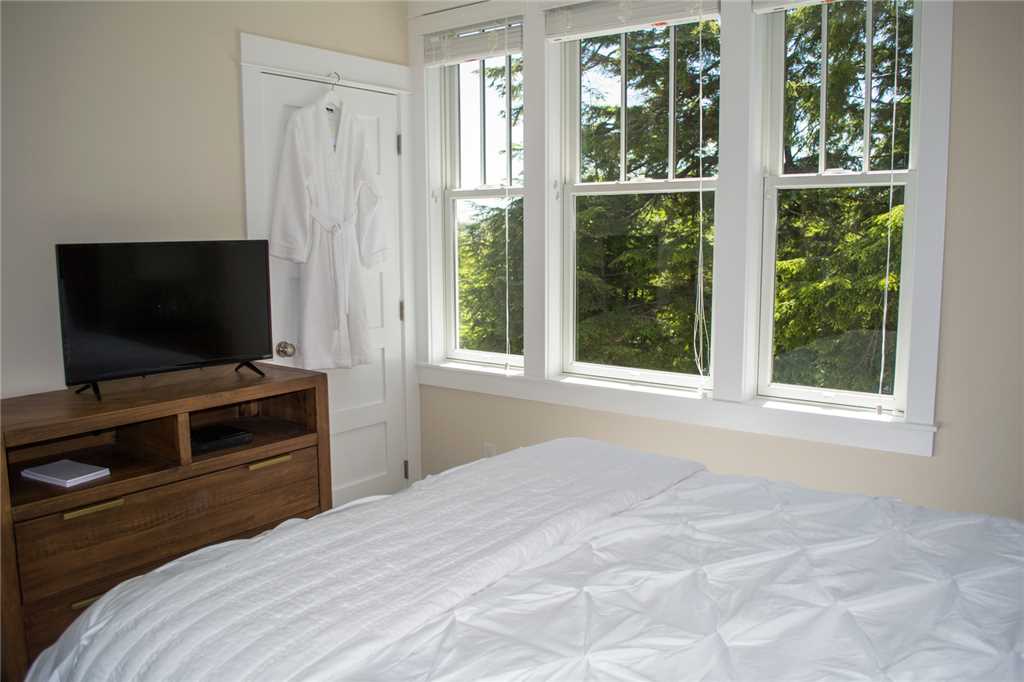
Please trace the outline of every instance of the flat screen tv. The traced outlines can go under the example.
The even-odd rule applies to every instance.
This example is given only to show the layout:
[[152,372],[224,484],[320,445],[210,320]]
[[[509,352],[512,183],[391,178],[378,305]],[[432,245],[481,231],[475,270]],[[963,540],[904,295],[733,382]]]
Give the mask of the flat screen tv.
[[63,354],[66,384],[71,385],[226,363],[242,363],[271,357],[271,324],[268,249],[267,241],[219,241],[86,244],[59,244],[56,249]]

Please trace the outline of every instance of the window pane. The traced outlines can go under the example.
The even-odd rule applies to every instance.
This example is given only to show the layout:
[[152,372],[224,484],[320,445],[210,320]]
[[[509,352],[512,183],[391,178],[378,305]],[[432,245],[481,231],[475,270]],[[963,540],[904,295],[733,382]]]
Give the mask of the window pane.
[[900,260],[903,218],[903,188],[896,187],[890,241],[889,187],[842,188],[783,190],[778,191],[778,235],[776,255],[773,356],[773,381],[786,384],[877,393],[882,359],[882,326],[888,240],[890,247],[888,309],[885,319],[885,373],[882,384],[883,393],[892,395],[898,311]]
[[485,177],[485,185],[501,185],[507,183],[507,138],[506,61],[504,57],[496,57],[484,60],[485,83],[484,100]]
[[[872,85],[871,138],[870,165],[872,170],[888,170],[891,164],[894,169],[907,169],[909,161],[913,23],[913,0],[886,0],[873,3]],[[891,157],[891,140],[893,105],[894,67],[893,48],[899,28],[898,75],[895,83],[897,90],[895,152]]]
[[[508,333],[511,354],[523,354],[523,289],[522,230],[523,198],[504,199],[456,200],[457,232],[456,236],[458,348],[501,353],[506,353],[506,282],[508,282]],[[506,277],[506,204],[508,209],[508,277]]]
[[866,2],[846,0],[825,6],[827,14],[827,61],[828,65],[826,115],[826,168],[859,171],[863,168],[864,135],[864,93],[866,26]]
[[699,84],[701,69],[701,46],[703,50],[703,142],[704,148],[703,173],[704,177],[717,176],[720,69],[720,30],[718,21],[706,21],[701,24],[683,24],[675,27],[676,57],[675,131],[676,157],[676,177],[698,177],[700,173],[699,144],[700,119]]
[[[694,332],[699,234],[699,196],[695,191],[686,193],[578,196],[576,202],[576,357],[578,361],[626,367],[697,374],[694,356]],[[714,192],[704,192],[704,297],[710,331],[713,216]],[[705,344],[705,368],[709,354]]]
[[817,172],[819,159],[821,66],[821,5],[812,5],[786,11],[785,22],[785,71],[783,145],[783,173],[808,173]]
[[511,114],[512,126],[511,134],[512,148],[512,184],[520,186],[523,182],[524,171],[523,122],[523,64],[522,57],[517,55],[511,58],[512,104]]
[[580,40],[581,107],[580,112],[580,180],[585,181],[619,181],[621,87],[620,36],[606,36]]
[[667,178],[668,153],[668,92],[670,63],[669,32],[668,28],[655,28],[626,33],[627,113],[626,117],[627,135],[627,146],[626,179],[646,178],[659,179]]
[[481,149],[480,110],[481,104],[480,61],[463,62],[458,66],[459,88],[459,113],[460,187],[476,187],[482,185],[481,168]]

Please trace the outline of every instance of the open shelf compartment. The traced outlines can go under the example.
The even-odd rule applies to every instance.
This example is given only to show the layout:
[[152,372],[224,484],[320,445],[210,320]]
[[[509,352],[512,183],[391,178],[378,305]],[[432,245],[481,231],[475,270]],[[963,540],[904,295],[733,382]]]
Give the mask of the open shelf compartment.
[[[6,453],[10,467],[9,481],[12,507],[16,509],[21,506],[73,494],[83,490],[128,480],[181,466],[187,453],[184,435],[187,431],[184,415],[171,415],[157,419],[129,424],[86,434],[78,434],[10,448]],[[63,459],[68,459],[108,468],[110,475],[82,485],[67,488],[23,478],[21,472],[25,469]]]
[[203,453],[191,453],[191,463],[201,463],[230,454],[251,449],[264,449],[277,443],[315,434],[317,430],[316,415],[316,397],[313,388],[191,412],[189,416],[191,430],[212,425],[227,425],[253,434],[252,441],[243,445],[215,450]]

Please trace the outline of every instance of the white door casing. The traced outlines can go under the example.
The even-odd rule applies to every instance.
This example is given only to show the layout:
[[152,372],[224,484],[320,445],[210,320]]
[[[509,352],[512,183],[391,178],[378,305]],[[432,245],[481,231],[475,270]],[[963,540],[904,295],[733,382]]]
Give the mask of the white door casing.
[[[372,350],[372,364],[346,369],[328,369],[333,504],[337,505],[367,495],[397,492],[418,472],[418,441],[410,448],[407,410],[410,404],[406,382],[403,321],[399,317],[403,295],[400,172],[397,142],[400,126],[399,96],[388,88],[374,89],[361,84],[357,87],[343,84],[337,87],[343,105],[367,131],[376,157],[377,180],[384,200],[378,209],[380,224],[385,231],[389,254],[383,263],[363,272]],[[248,238],[267,239],[284,129],[291,112],[316,100],[329,85],[312,81],[332,79],[281,69],[242,64]],[[274,345],[283,340],[298,345],[300,265],[271,257],[272,318]],[[293,359],[275,356],[274,362],[293,364]],[[315,71],[327,74],[335,61]],[[415,467],[406,462],[415,455]],[[323,51],[305,48],[322,56]],[[303,47],[287,44],[290,50]]]

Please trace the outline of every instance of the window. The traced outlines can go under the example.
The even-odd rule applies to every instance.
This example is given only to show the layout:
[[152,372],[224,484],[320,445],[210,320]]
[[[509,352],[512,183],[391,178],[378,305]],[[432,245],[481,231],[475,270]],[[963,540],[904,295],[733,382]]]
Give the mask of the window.
[[577,374],[697,387],[709,385],[711,286],[719,98],[719,24],[716,19],[579,39],[564,43],[566,73],[573,98],[565,131],[573,147],[567,156],[565,216],[567,254],[565,368]]
[[[424,39],[423,141],[426,200],[419,264],[427,275],[416,300],[423,308],[421,383],[793,438],[927,455],[933,444],[947,172],[952,16],[950,4],[908,0],[649,0],[524,3],[522,20],[500,19],[503,3],[477,3],[411,20],[412,36]],[[470,30],[455,27],[490,20]]]
[[900,298],[905,206],[913,194],[916,177],[910,152],[914,13],[913,0],[846,0],[798,7],[773,15],[772,152],[765,184],[765,260],[763,269],[760,392],[765,395],[900,410],[904,402],[897,376],[901,369]]
[[[512,53],[488,56],[444,67],[442,83],[446,94],[446,140],[445,223],[447,227],[448,295],[448,356],[456,359],[521,366],[523,349],[523,132],[522,55]],[[461,32],[459,36],[475,35],[477,31],[494,32],[499,50],[503,36],[520,25],[516,23]]]

